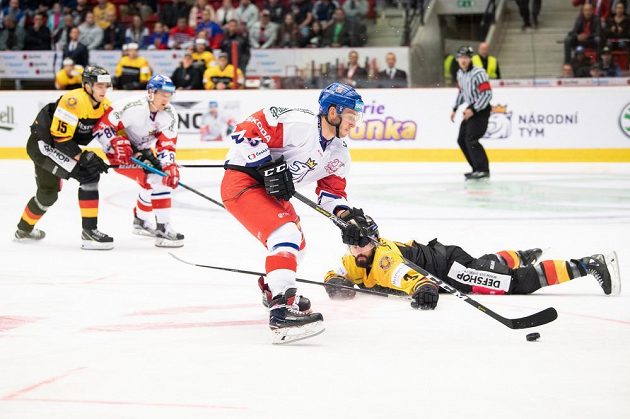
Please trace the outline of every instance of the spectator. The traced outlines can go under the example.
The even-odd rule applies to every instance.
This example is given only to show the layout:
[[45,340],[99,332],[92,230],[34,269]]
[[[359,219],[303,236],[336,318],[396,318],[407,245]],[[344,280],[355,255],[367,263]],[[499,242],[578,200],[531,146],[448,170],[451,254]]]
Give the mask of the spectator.
[[[218,53],[218,60],[217,58],[218,65],[208,68],[205,72],[203,78],[204,87],[206,90],[210,90],[214,89],[219,90],[231,89],[234,85],[234,67],[232,64],[228,64],[228,56],[225,52]],[[241,88],[244,80],[243,74],[240,68],[237,68],[237,85]]]
[[18,51],[24,49],[25,38],[26,34],[22,27],[17,25],[13,15],[7,14],[3,20],[4,29],[0,33],[0,51]]
[[392,51],[386,55],[385,59],[387,67],[386,69],[378,73],[379,87],[386,88],[400,88],[408,86],[407,81],[407,75],[405,71],[400,69],[396,69],[396,56]]
[[207,6],[204,10],[202,14],[202,18],[200,22],[196,25],[196,32],[198,37],[201,32],[205,32],[205,38],[207,42],[211,49],[219,49],[223,38],[223,31],[220,25],[214,21],[214,12],[212,6]]
[[485,69],[489,79],[501,79],[500,70],[498,62],[495,56],[489,55],[489,44],[485,42],[481,42],[478,48],[478,53],[472,59],[472,65],[476,67],[480,67]]
[[159,15],[159,21],[166,25],[168,31],[169,30],[175,28],[177,25],[178,19],[184,17],[182,18],[188,19],[190,10],[191,9],[186,2],[186,0],[173,0],[172,4],[170,3],[162,4],[161,9]]
[[125,36],[125,42],[129,44],[130,43],[134,43],[138,44],[142,49],[146,48],[146,44],[148,40],[149,35],[149,31],[144,25],[143,18],[137,14],[132,16],[132,21],[131,26],[126,29]]
[[630,22],[626,13],[626,8],[623,1],[619,1],[615,4],[614,13],[609,20],[606,26],[606,37],[613,48],[618,47],[622,49],[626,49],[630,38]]
[[267,4],[264,6],[264,10],[268,10],[270,13],[270,18],[272,22],[280,26],[283,23],[284,17],[287,11],[284,5],[278,0],[269,0]]
[[116,67],[117,87],[126,90],[133,90],[144,89],[152,74],[151,68],[145,58],[139,56],[138,52],[139,46],[135,43],[129,43],[127,46],[127,56],[122,56]]
[[280,28],[278,36],[278,47],[285,48],[291,48],[298,47],[302,45],[302,36],[299,27],[295,21],[293,14],[287,13],[284,17],[284,21]]
[[206,11],[211,14],[208,20],[215,21],[216,19],[215,12],[213,7],[208,5],[208,0],[196,0],[194,5],[191,9],[189,13],[189,26],[195,28],[204,20],[205,20],[203,16]]
[[310,0],[291,0],[291,11],[294,17],[294,21],[298,26],[302,37],[308,36],[308,28],[310,27],[313,20],[313,14],[312,12],[313,8],[312,4]]
[[456,76],[459,69],[459,66],[454,55],[450,53],[445,55],[443,62],[443,74],[445,85],[451,87],[456,85],[457,76]]
[[350,44],[350,32],[349,23],[345,16],[345,12],[341,9],[336,9],[334,15],[333,23],[325,30],[324,39],[324,46],[336,47],[349,46]]
[[592,64],[590,58],[585,55],[584,51],[584,47],[578,46],[575,51],[575,55],[571,63],[573,70],[574,77],[588,77],[589,75],[590,68]]
[[347,69],[345,73],[345,78],[343,82],[348,85],[359,88],[364,87],[367,83],[368,76],[367,69],[360,66],[359,61],[359,55],[357,51],[351,50],[348,55],[349,61]]
[[87,13],[91,11],[91,7],[88,3],[88,0],[77,0],[76,7],[72,8],[71,9],[74,21],[74,26],[78,26],[85,21]]
[[[611,0],[573,0],[572,2],[574,6],[582,6],[585,4],[591,4],[593,8],[594,14],[600,18],[602,28],[605,27],[606,23],[609,18],[611,10]],[[619,0],[617,1],[623,1]]]
[[15,26],[19,27],[24,28],[25,25],[26,15],[22,9],[20,8],[20,4],[19,0],[10,0],[8,5],[2,11],[1,17],[3,22],[6,16],[11,16],[13,20]]
[[601,69],[603,73],[603,77],[621,77],[621,72],[620,68],[612,59],[612,55],[609,47],[605,47],[602,49],[601,60]]
[[196,38],[194,44],[194,51],[192,51],[192,58],[194,66],[200,71],[200,77],[205,71],[210,66],[214,65],[215,59],[213,53],[207,49],[207,42],[205,38]]
[[317,0],[313,7],[313,13],[312,11],[314,21],[319,21],[325,29],[332,21],[333,16],[335,10],[339,8],[339,4],[335,1],[331,0]]
[[345,13],[347,18],[352,21],[363,21],[367,15],[368,9],[369,8],[367,0],[346,0],[342,7]]
[[103,49],[108,50],[120,50],[125,42],[125,34],[126,30],[124,26],[117,22],[116,12],[114,11],[107,14],[108,25],[106,29],[104,29],[103,42]]
[[168,44],[169,48],[180,49],[185,49],[191,46],[195,37],[195,33],[193,29],[187,24],[187,17],[179,17],[177,20],[177,26],[170,30],[169,35],[169,39]]
[[563,64],[562,69],[562,73],[561,78],[572,78],[574,77],[573,68],[571,64]]
[[64,26],[64,15],[63,15],[60,3],[56,2],[48,13],[47,26],[51,32],[51,36],[54,37],[56,33],[62,30]]
[[571,60],[571,49],[579,45],[580,46],[597,49],[598,53],[601,44],[600,29],[600,23],[598,18],[593,14],[593,6],[590,4],[584,4],[580,14],[576,20],[574,27],[565,39],[564,44],[564,59],[565,63],[569,63]]
[[94,16],[96,24],[103,30],[107,29],[111,23],[108,17],[110,13],[116,13],[116,7],[112,3],[105,0],[98,0],[96,5],[93,9]]
[[168,49],[168,45],[169,35],[164,26],[161,22],[155,22],[153,32],[149,37],[147,41],[147,50],[163,50]]
[[538,28],[538,16],[540,12],[541,6],[541,0],[533,0],[532,3],[531,16],[530,13],[530,0],[515,0],[519,8],[519,12],[523,21],[523,25],[521,29],[524,31],[529,28],[531,28],[533,23],[534,28]]
[[302,47],[315,48],[319,48],[323,46],[323,36],[324,32],[322,26],[322,24],[318,21],[314,21],[310,30],[308,38],[305,38]]
[[216,16],[216,20],[223,29],[225,30],[229,21],[234,19],[238,21],[238,15],[236,10],[233,6],[232,0],[223,0],[223,6],[217,10]]
[[27,28],[25,38],[25,50],[51,50],[51,36],[50,31],[46,25],[46,16],[38,12],[34,17],[33,22],[33,26]]
[[75,65],[73,60],[70,58],[63,59],[63,67],[55,74],[55,88],[59,90],[70,90],[82,87],[82,79],[83,67],[79,65]]
[[603,72],[600,64],[599,63],[595,63],[591,65],[589,72],[589,76],[592,78],[599,78],[603,77]]
[[140,15],[143,21],[147,20],[153,13],[153,8],[149,5],[147,0],[132,0],[127,2],[127,4],[119,4],[119,12],[122,17],[132,16],[136,15]]
[[74,20],[71,14],[65,14],[63,18],[63,26],[61,30],[56,31],[53,35],[52,42],[54,43],[55,49],[63,51],[69,40],[69,34],[70,30],[74,27]]
[[85,18],[85,22],[81,24],[78,28],[80,33],[80,42],[84,44],[89,50],[97,49],[101,46],[103,39],[103,31],[100,27],[95,24],[94,15],[92,12],[87,12]]
[[186,51],[179,67],[174,72],[171,78],[177,89],[192,90],[203,89],[202,78],[202,74],[200,70],[193,65],[192,52]]
[[249,34],[250,45],[255,48],[261,48],[265,49],[274,46],[276,42],[278,34],[278,25],[272,22],[270,18],[270,12],[267,10],[262,10],[260,17],[260,21],[254,23]]
[[251,0],[241,0],[239,6],[236,10],[237,20],[244,23],[249,31],[253,25],[259,18],[259,10],[255,5],[251,3]]
[[80,33],[78,28],[75,27],[70,30],[68,43],[66,45],[63,50],[63,58],[71,58],[74,62],[76,64],[86,67],[89,63],[89,51],[86,46],[80,42]]
[[237,43],[238,59],[237,67],[241,68],[247,68],[250,56],[250,45],[248,39],[242,36],[241,35],[238,28],[238,22],[235,20],[231,20],[227,25],[227,29],[220,49],[228,55],[228,60],[230,63],[234,63],[234,57],[232,55],[232,44]]

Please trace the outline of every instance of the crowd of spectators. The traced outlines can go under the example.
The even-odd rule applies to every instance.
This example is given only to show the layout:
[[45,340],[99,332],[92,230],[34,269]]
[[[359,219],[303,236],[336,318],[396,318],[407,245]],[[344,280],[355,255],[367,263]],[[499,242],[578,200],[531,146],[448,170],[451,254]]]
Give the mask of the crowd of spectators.
[[562,70],[562,77],[618,77],[628,70],[630,47],[630,21],[626,11],[627,4],[626,0],[571,0],[574,6],[579,7],[580,11],[572,29],[564,40],[564,64]]

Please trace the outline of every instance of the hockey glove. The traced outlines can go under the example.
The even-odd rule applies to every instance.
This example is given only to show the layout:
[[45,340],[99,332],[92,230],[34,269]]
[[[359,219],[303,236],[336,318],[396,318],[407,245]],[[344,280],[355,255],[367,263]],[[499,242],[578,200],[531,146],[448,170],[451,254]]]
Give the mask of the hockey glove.
[[112,152],[114,159],[123,164],[128,164],[133,153],[130,141],[126,137],[118,136],[111,140],[110,144],[112,148]]
[[[153,167],[154,169],[162,170],[161,164],[159,160],[153,153],[152,149],[146,149],[144,150],[140,150],[136,158],[142,162]],[[150,172],[145,169],[145,172],[149,173]]]
[[[346,300],[354,298],[356,294],[356,291],[352,289],[343,288],[335,286],[325,286],[325,289],[330,299],[337,300]],[[339,276],[335,276],[325,281],[326,284],[339,285],[350,287],[354,287],[354,283],[347,279]]]
[[342,231],[342,240],[344,244],[363,247],[371,242],[371,238],[376,239],[378,235],[378,228],[370,216],[365,215],[362,209],[352,208],[353,209],[346,210],[340,218],[347,223],[347,227],[340,227]]
[[79,165],[86,170],[91,173],[105,173],[108,171],[109,167],[99,156],[94,153],[90,151],[83,151],[80,156],[79,161]]
[[439,287],[432,281],[426,278],[422,278],[415,286],[412,296],[411,307],[415,309],[419,308],[423,310],[435,309],[437,305],[439,297]]
[[180,179],[178,168],[176,164],[169,164],[168,166],[164,167],[163,171],[168,176],[163,177],[163,184],[173,189],[177,187],[179,183],[179,177]]
[[284,157],[282,155],[278,160],[260,166],[256,169],[263,177],[264,185],[268,194],[278,199],[288,201],[295,194],[295,189],[290,170],[289,172],[288,164],[284,161]]

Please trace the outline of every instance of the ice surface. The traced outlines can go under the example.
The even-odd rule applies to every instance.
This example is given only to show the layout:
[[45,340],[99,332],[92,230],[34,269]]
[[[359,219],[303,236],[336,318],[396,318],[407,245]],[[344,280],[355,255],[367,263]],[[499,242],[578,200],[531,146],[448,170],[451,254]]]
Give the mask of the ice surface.
[[[628,418],[630,409],[630,283],[619,298],[605,297],[594,279],[585,278],[542,290],[531,296],[477,296],[473,297],[505,316],[520,317],[553,305],[560,313],[557,321],[535,329],[512,331],[453,297],[444,294],[434,312],[413,311],[405,302],[360,295],[348,302],[331,302],[321,287],[306,284],[299,288],[325,316],[326,333],[292,345],[273,346],[255,277],[192,267],[169,258],[167,250],[155,248],[151,239],[131,235],[132,212],[137,186],[117,174],[106,174],[101,183],[100,229],[115,237],[115,250],[102,252],[80,250],[80,221],[74,180],[66,183],[57,203],[38,224],[48,235],[41,243],[23,244],[10,241],[20,214],[35,187],[30,161],[0,161],[0,261],[0,419],[170,418],[359,418]],[[618,250],[622,277],[630,271],[630,166],[622,164],[493,164],[493,180],[479,185],[464,184],[462,164],[356,164],[349,179],[350,198],[378,221],[382,235],[391,239],[428,241],[437,236],[444,244],[457,244],[477,256],[502,249],[549,248],[546,258],[574,258],[612,249]],[[200,263],[262,271],[265,251],[228,213],[182,188],[175,193],[173,217],[177,228],[187,236],[184,248],[174,250],[179,256]],[[310,251],[298,271],[300,277],[316,280],[337,263],[344,250],[337,229],[326,219],[296,200]],[[217,199],[222,169],[182,169],[182,181]],[[535,330],[543,335],[537,343],[526,342],[525,335]]]

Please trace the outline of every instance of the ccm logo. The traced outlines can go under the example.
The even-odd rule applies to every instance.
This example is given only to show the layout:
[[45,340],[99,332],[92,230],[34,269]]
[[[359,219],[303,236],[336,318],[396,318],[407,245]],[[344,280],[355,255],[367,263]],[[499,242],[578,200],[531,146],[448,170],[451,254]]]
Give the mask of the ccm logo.
[[265,177],[271,176],[275,173],[280,173],[285,171],[289,168],[288,167],[286,162],[278,166],[272,168],[266,169],[263,173]]

